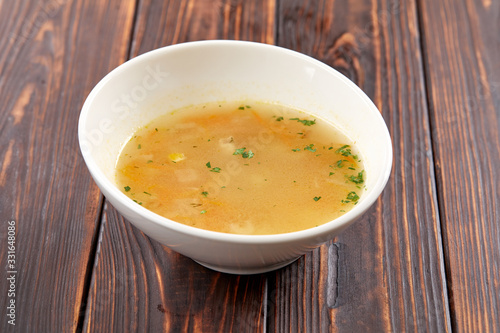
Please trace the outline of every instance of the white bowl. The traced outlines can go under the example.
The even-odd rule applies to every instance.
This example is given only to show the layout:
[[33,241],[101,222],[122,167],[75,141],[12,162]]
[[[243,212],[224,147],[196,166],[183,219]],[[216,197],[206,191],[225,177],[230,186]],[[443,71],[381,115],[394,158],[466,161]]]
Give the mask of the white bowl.
[[[357,219],[373,204],[384,188],[390,174],[392,162],[392,146],[387,127],[377,108],[359,88],[336,70],[308,56],[276,46],[250,42],[214,40],[185,43],[161,48],[139,56],[119,66],[99,82],[89,95],[82,109],[79,121],[78,134],[81,151],[91,174],[107,199],[125,218],[150,237],[207,267],[223,272],[242,274],[260,273],[283,267],[308,251],[329,240]],[[158,215],[135,203],[119,190],[115,182],[115,164],[122,145],[138,127],[146,124],[161,114],[186,106],[215,101],[226,101],[253,100],[278,103],[295,107],[334,123],[354,141],[362,156],[366,173],[366,190],[355,207],[344,215],[332,221],[314,228],[290,233],[270,235],[237,235],[204,230],[178,223]]]

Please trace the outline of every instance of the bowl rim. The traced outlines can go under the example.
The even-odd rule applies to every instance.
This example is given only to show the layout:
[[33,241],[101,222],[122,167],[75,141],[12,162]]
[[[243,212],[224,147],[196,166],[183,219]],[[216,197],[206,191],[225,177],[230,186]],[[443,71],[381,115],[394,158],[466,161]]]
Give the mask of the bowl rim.
[[[83,104],[79,118],[78,129],[78,140],[81,153],[88,168],[96,183],[105,189],[100,189],[103,194],[107,194],[119,201],[148,221],[181,234],[193,236],[202,239],[226,243],[254,245],[275,244],[287,243],[307,239],[322,239],[334,233],[337,228],[346,226],[358,219],[369,208],[373,205],[384,189],[391,174],[393,158],[392,140],[386,124],[381,113],[372,101],[357,85],[335,69],[312,57],[296,51],[275,45],[249,41],[223,40],[201,40],[169,45],[149,51],[127,61],[110,71],[91,91]],[[360,202],[349,211],[337,218],[315,227],[287,233],[256,235],[226,233],[197,228],[180,223],[159,215],[146,208],[136,204],[106,177],[92,157],[90,152],[83,149],[84,131],[87,119],[94,100],[104,86],[116,76],[141,63],[147,63],[150,59],[160,56],[166,56],[170,52],[185,49],[186,51],[200,47],[218,47],[221,46],[259,48],[265,51],[280,52],[287,56],[291,56],[312,64],[330,73],[354,91],[374,114],[382,128],[385,138],[385,157],[382,163],[383,174],[377,180],[370,191],[364,193]]]

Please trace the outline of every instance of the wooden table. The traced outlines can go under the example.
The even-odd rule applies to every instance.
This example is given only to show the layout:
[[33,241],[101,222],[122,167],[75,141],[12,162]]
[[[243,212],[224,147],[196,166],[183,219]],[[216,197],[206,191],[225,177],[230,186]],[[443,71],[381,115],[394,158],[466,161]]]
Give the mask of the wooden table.
[[[0,0],[0,213],[0,332],[119,332],[128,331],[213,332],[294,331],[387,332],[419,331],[500,332],[500,23],[500,0],[180,0],[94,1],[72,0]],[[80,108],[91,89],[106,73],[132,57],[162,46],[201,39],[242,39],[278,45],[308,54],[341,71],[363,89],[379,108],[393,137],[394,157],[393,172],[384,193],[363,219],[337,237],[283,269],[262,275],[240,276],[217,273],[207,269],[149,239],[123,219],[105,199],[92,180],[80,155],[76,134]]]

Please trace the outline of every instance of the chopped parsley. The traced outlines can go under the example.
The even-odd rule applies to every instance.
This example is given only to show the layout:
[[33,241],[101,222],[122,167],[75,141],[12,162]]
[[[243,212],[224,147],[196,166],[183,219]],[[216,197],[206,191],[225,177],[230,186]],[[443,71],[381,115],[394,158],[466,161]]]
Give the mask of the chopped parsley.
[[154,162],[152,160],[148,160],[147,163],[147,164],[152,163]]
[[243,148],[236,149],[234,153],[232,154],[234,155],[243,154],[243,153],[246,149],[245,147]]
[[305,120],[307,119],[302,120],[298,118],[290,118],[290,120],[296,120],[296,121],[301,123],[306,126],[310,126],[315,124],[316,122],[316,120]]
[[345,162],[349,162],[346,160],[338,160],[335,164],[336,167],[341,168],[345,165],[342,164]]
[[314,144],[310,144],[306,146],[305,145],[304,150],[312,151],[310,152],[316,152],[316,151],[315,147],[313,150]]
[[151,194],[145,191],[143,193],[151,196]]
[[312,198],[315,199],[313,200],[317,202],[318,201],[321,199],[321,196],[317,197]]
[[212,163],[208,162],[206,164],[207,168],[211,169],[209,171],[213,172],[220,173],[221,169],[222,168],[217,167],[213,167],[212,169],[211,164]]
[[205,214],[206,212],[206,210],[203,210],[199,213],[201,214]]
[[348,180],[356,184],[362,184],[364,181],[364,170],[360,171],[357,176],[355,176],[353,175],[348,177]]
[[335,153],[340,154],[346,157],[351,156],[356,160],[358,159],[357,155],[353,155],[349,145],[344,145],[335,151]]
[[342,203],[346,204],[352,202],[357,203],[359,199],[359,196],[355,193],[357,192],[352,191],[350,192],[349,192],[346,198],[348,200],[341,200]]
[[208,192],[204,191],[200,193],[202,194],[202,195],[206,197],[208,196]]
[[245,151],[246,149],[246,147],[241,148],[237,149],[236,149],[233,155],[242,155],[243,158],[247,158],[249,159],[253,157],[254,155],[254,154],[251,150]]
[[277,118],[276,121],[282,121],[284,118],[281,116]]
[[141,149],[142,148],[140,143],[139,145],[138,143],[137,149]]
[[126,192],[128,192],[132,189],[128,186],[125,186],[124,188]]
[[353,191],[351,192],[347,195],[347,199],[352,201],[357,202],[359,200],[359,196]]
[[242,156],[243,158],[247,158],[249,159],[253,157],[254,155],[254,153],[250,150],[247,152],[243,152]]

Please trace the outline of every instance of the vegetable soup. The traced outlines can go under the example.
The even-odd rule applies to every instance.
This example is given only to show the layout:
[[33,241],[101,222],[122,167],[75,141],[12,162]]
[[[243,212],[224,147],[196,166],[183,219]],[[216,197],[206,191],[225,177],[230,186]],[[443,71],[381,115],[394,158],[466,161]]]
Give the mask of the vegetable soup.
[[286,233],[315,227],[337,218],[356,205],[364,190],[365,174],[360,154],[356,150],[353,142],[332,124],[307,113],[280,105],[257,102],[230,103],[226,102],[198,105],[171,112],[138,129],[124,146],[117,161],[116,170],[116,180],[120,189],[137,204],[174,221],[199,228],[226,233],[245,234],[271,234]]

